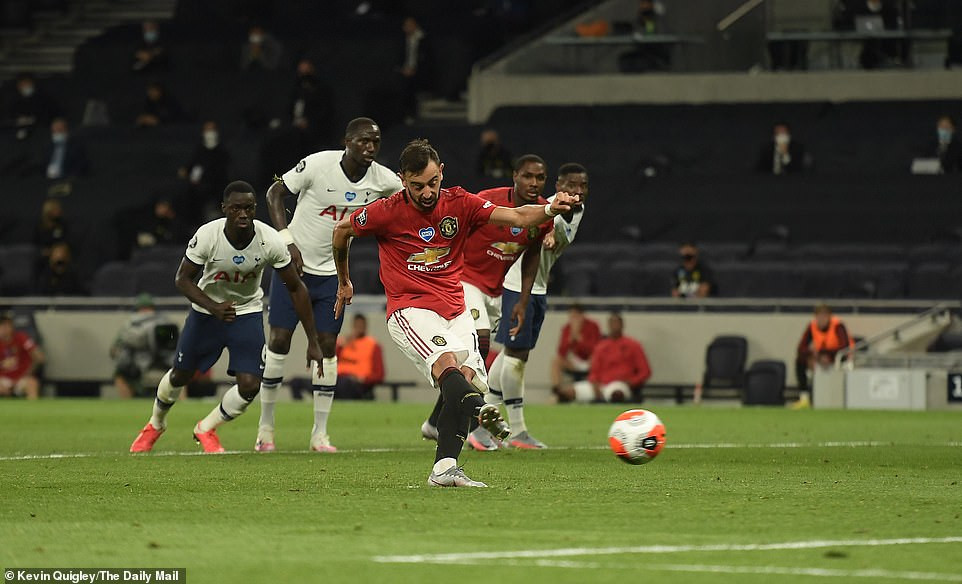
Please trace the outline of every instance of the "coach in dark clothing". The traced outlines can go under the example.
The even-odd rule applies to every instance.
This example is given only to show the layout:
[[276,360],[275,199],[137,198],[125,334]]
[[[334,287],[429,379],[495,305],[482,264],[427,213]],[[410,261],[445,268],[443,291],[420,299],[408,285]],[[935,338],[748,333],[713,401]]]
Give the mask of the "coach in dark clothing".
[[803,145],[792,140],[789,126],[785,123],[777,123],[773,128],[773,139],[761,147],[756,164],[756,171],[774,175],[783,175],[795,173],[804,170],[808,165],[808,155]]

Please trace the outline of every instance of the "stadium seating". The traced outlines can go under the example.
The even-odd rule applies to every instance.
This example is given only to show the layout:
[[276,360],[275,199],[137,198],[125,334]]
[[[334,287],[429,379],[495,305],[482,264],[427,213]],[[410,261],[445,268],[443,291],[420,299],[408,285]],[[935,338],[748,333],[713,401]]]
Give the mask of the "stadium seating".
[[0,246],[0,295],[7,295],[14,296],[28,293],[33,288],[35,281],[35,269],[38,259],[38,250],[33,244],[16,244],[12,245]]
[[706,349],[705,362],[706,368],[702,380],[702,397],[709,397],[709,393],[719,393],[719,390],[728,390],[729,394],[733,389],[740,390],[744,383],[745,369],[747,354],[747,339],[741,336],[733,335],[723,335],[715,338]]
[[745,374],[742,399],[742,403],[746,405],[785,405],[784,391],[786,386],[786,367],[783,361],[767,360],[761,360],[753,363]]

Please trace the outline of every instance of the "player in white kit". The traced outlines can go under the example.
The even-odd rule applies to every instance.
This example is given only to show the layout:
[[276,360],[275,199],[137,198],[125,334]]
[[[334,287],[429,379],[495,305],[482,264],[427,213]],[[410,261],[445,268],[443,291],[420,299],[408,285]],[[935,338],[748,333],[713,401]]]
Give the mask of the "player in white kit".
[[[346,126],[343,150],[322,151],[307,156],[269,188],[267,198],[271,220],[288,246],[294,265],[309,291],[320,347],[324,357],[320,371],[315,367],[312,372],[314,422],[309,447],[316,452],[335,452],[327,431],[327,420],[331,409],[337,376],[336,340],[343,322],[343,315],[334,318],[337,283],[336,271],[331,249],[333,226],[356,209],[400,191],[402,186],[397,174],[374,160],[380,148],[381,134],[378,125],[370,118],[356,118]],[[265,452],[274,451],[274,407],[278,387],[283,378],[284,364],[297,320],[288,297],[275,274],[271,286],[269,316],[270,331],[268,343],[264,347],[264,373],[261,386],[261,415],[254,450]],[[288,225],[284,198],[297,195],[297,204],[292,220]]]
[[226,217],[202,225],[190,241],[175,278],[177,287],[191,302],[191,307],[178,343],[172,367],[160,380],[151,418],[129,448],[131,452],[149,452],[166,428],[166,416],[188,382],[197,371],[206,371],[216,362],[226,347],[229,353],[228,373],[235,376],[237,383],[229,389],[217,407],[194,426],[193,435],[206,453],[224,452],[215,429],[242,414],[259,390],[262,368],[260,351],[264,341],[260,280],[266,266],[271,264],[284,283],[308,338],[308,359],[316,361],[322,358],[315,331],[308,293],[293,267],[290,254],[278,233],[271,227],[254,219],[256,206],[254,190],[247,182],[235,181],[226,187],[221,207]]

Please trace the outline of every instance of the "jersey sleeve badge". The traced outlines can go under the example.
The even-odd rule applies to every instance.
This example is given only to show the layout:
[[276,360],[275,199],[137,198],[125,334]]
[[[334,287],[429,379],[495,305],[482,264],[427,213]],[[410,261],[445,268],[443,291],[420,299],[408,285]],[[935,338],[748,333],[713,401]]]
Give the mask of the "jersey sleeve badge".
[[357,225],[362,227],[366,225],[367,219],[367,208],[364,208],[360,213],[355,216],[355,222]]

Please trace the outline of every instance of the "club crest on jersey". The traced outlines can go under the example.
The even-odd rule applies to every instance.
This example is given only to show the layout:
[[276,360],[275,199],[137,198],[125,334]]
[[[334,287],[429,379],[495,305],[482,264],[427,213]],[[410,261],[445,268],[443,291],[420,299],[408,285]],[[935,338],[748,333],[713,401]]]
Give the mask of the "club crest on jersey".
[[346,201],[350,202],[354,200],[357,196],[358,195],[354,192],[345,192],[345,197]]
[[445,216],[439,224],[440,233],[444,237],[450,239],[456,235],[458,231],[458,222],[457,218],[450,216]]
[[443,248],[425,248],[423,252],[410,255],[407,261],[413,263],[422,263],[426,265],[430,265],[438,263],[440,259],[447,256],[450,252],[450,248],[447,247]]
[[300,173],[304,171],[306,167],[306,160],[302,159],[297,165],[295,169],[295,172]]
[[540,234],[540,229],[537,227],[529,227],[528,229],[528,233],[527,235],[528,239],[536,239]]
[[192,249],[197,247],[198,241],[196,234],[195,236],[193,236],[188,245],[188,247]]
[[512,236],[516,236],[520,234],[523,230],[523,228],[519,227],[510,227],[510,232]]
[[239,256],[233,256],[233,262],[237,265],[239,265],[245,261],[245,256],[237,255]]
[[470,311],[471,315],[474,320],[478,320],[480,317],[480,313],[478,309],[474,308],[473,307]]
[[441,347],[446,346],[447,343],[445,338],[439,335],[435,335],[431,340],[434,345]]
[[355,216],[355,221],[358,225],[363,227],[366,223],[367,219],[367,210],[365,207],[359,214]]
[[421,228],[418,232],[418,235],[426,242],[430,242],[433,238],[435,234],[435,229],[432,227]]

